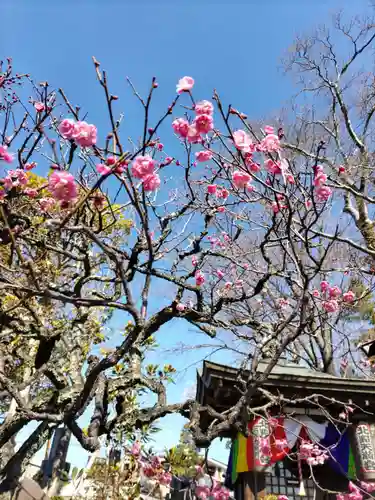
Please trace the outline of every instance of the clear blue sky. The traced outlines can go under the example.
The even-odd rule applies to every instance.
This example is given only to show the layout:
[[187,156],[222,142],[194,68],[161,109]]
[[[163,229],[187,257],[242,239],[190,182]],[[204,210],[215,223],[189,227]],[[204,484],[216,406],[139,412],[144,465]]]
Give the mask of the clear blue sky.
[[[0,32],[1,57],[12,56],[17,71],[30,72],[36,81],[47,80],[52,86],[63,87],[72,102],[89,111],[89,121],[96,124],[100,130],[105,130],[107,125],[101,90],[95,81],[91,57],[95,56],[108,71],[113,93],[128,96],[118,102],[118,106],[125,114],[126,135],[131,135],[139,118],[139,108],[135,100],[129,99],[130,93],[124,77],[129,75],[141,93],[147,89],[152,76],[156,76],[159,83],[156,112],[161,112],[173,97],[177,80],[184,75],[192,76],[196,79],[195,94],[199,99],[211,98],[213,87],[217,89],[224,100],[256,119],[275,113],[293,93],[291,81],[279,72],[279,60],[297,33],[303,33],[320,23],[329,22],[329,15],[341,8],[349,15],[362,14],[368,7],[368,0],[245,0],[241,1],[187,0],[152,1],[136,0],[2,0],[0,8],[1,27]],[[165,327],[158,333],[158,340],[166,350],[176,343],[196,339],[195,335],[180,322]],[[180,417],[169,417],[162,422],[163,431],[159,434],[155,446],[160,449],[177,443],[182,423]],[[195,381],[195,367],[190,367],[170,392],[171,402],[181,399],[185,387]],[[160,362],[171,362],[180,370],[199,360],[201,354],[185,353],[180,356],[165,354]],[[87,456],[73,442],[68,459],[75,464],[84,465]],[[221,445],[214,445],[211,454],[215,458],[226,461],[227,453]]]

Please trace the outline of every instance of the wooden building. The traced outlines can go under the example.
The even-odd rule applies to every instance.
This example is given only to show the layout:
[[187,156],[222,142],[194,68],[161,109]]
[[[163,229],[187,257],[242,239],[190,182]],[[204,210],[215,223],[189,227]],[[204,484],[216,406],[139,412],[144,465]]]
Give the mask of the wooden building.
[[[327,415],[334,417],[329,419],[329,425],[339,429],[345,429],[350,437],[350,444],[358,479],[375,482],[375,424],[375,381],[361,378],[341,378],[320,372],[310,370],[297,364],[281,360],[273,369],[261,386],[272,394],[281,394],[290,401],[286,405],[274,407],[270,410],[273,416],[283,415],[296,421],[308,421],[327,426]],[[333,491],[347,491],[348,483],[348,476],[344,470],[334,470],[325,464],[311,468],[305,463],[303,467],[291,458],[292,452],[282,460],[239,473],[234,486],[236,498],[249,500],[261,498],[267,495],[286,495],[291,500],[298,500],[302,494],[308,500],[337,498]],[[203,405],[209,405],[218,411],[222,412],[234,406],[240,397],[238,389],[238,372],[236,368],[205,361],[202,370],[197,373],[197,401]],[[351,426],[341,425],[339,416],[345,404],[356,409],[350,416]],[[252,398],[252,407],[256,407],[267,401],[261,391],[257,391]],[[211,421],[209,414],[203,414],[201,419],[203,430],[207,429]],[[259,363],[258,371],[260,375],[268,367],[268,360]],[[303,486],[305,491],[301,491],[301,475],[304,476]],[[235,435],[228,436],[233,440],[237,439]],[[311,476],[312,469],[314,474],[314,481]]]

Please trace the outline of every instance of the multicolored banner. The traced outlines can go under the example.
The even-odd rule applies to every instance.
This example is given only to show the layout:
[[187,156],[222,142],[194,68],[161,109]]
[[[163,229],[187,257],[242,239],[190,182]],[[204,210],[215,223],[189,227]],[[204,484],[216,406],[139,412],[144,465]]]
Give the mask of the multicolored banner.
[[[337,472],[347,476],[353,480],[356,476],[354,459],[347,429],[341,434],[336,426],[329,422],[319,423],[314,421],[307,415],[294,419],[282,417],[275,418],[271,429],[266,419],[259,417],[248,423],[249,437],[239,434],[232,444],[227,473],[227,482],[232,484],[236,482],[239,473],[254,470],[262,470],[283,459],[295,446],[299,438],[320,444],[327,452],[330,458],[325,462]],[[269,440],[268,454],[263,453],[260,444],[265,439]],[[285,443],[285,447],[280,449],[280,442]]]

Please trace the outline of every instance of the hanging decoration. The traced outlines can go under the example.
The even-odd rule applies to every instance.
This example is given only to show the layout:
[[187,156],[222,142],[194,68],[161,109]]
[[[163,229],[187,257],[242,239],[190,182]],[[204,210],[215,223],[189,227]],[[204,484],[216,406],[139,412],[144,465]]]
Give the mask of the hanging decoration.
[[[227,482],[232,484],[236,482],[239,473],[250,471],[264,471],[273,464],[284,459],[300,442],[318,445],[325,450],[326,456],[324,462],[340,474],[345,475],[351,479],[356,478],[356,472],[353,453],[349,438],[349,433],[347,429],[341,433],[333,423],[329,422],[318,423],[307,416],[301,416],[297,419],[282,417],[267,419],[259,416],[248,423],[249,438],[240,433],[233,442],[228,465]],[[311,459],[311,464],[315,465],[317,460]],[[305,455],[301,459],[309,462]],[[303,487],[302,479],[300,478],[302,491]]]

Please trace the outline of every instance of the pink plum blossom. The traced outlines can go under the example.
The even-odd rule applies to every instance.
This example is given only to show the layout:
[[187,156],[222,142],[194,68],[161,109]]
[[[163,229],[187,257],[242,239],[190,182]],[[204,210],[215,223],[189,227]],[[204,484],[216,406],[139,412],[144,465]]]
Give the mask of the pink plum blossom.
[[155,191],[160,187],[160,183],[161,183],[159,175],[155,173],[148,175],[143,178],[143,187],[145,191],[151,192]]
[[327,180],[327,175],[322,172],[319,172],[315,177],[313,182],[314,186],[321,186],[325,184]]
[[274,134],[274,127],[270,126],[269,127],[268,125],[264,127],[264,132],[267,134]]
[[164,167],[165,166],[171,164],[173,161],[173,157],[169,156],[167,156],[163,162]]
[[[188,141],[193,144],[197,144],[202,142],[202,140],[201,136],[196,127],[195,124],[193,124],[188,127],[187,138]],[[208,116],[206,115],[200,115],[203,116]]]
[[364,490],[368,492],[371,492],[375,490],[375,483],[368,483],[361,481],[360,483],[360,487]]
[[277,135],[273,134],[268,134],[261,142],[261,146],[264,151],[269,153],[276,152],[280,150],[280,141]]
[[181,137],[186,138],[188,134],[189,127],[189,123],[186,119],[182,118],[176,118],[172,123],[172,127],[175,133]]
[[75,125],[75,121],[71,119],[63,119],[58,128],[59,131],[62,137],[69,140],[73,139],[74,129]]
[[195,153],[196,160],[199,162],[204,162],[208,161],[212,158],[213,154],[211,151],[207,150],[202,150],[204,151],[199,151]]
[[217,483],[211,492],[211,495],[214,500],[228,500],[230,496],[230,493],[228,489],[227,489],[220,485],[222,484]]
[[211,184],[207,186],[207,192],[210,194],[215,194],[217,190],[217,186],[215,184]]
[[186,306],[184,304],[180,303],[179,302],[176,306],[177,311],[182,312],[186,309]]
[[280,175],[282,172],[281,163],[278,161],[276,161],[276,162],[271,159],[267,159],[265,162],[265,167],[268,172],[274,175]]
[[233,137],[234,143],[237,149],[244,152],[245,153],[251,152],[252,141],[249,135],[243,130],[238,130],[233,133]]
[[105,165],[111,166],[115,165],[116,161],[116,158],[113,156],[108,156],[105,162],[107,164]]
[[319,298],[320,297],[320,293],[319,290],[313,290],[312,294],[315,298]]
[[229,197],[229,191],[226,189],[222,187],[218,187],[217,193],[217,197],[219,198],[226,199]]
[[77,197],[77,186],[74,179],[73,175],[68,172],[64,171],[54,171],[49,178],[49,183],[48,187],[54,197],[58,200],[62,202],[69,202],[75,200]]
[[332,189],[330,187],[323,185],[324,186],[319,186],[315,191],[317,199],[320,202],[325,202],[328,200],[332,193]]
[[176,87],[176,91],[179,95],[180,93],[189,91],[193,88],[194,84],[195,83],[193,78],[189,76],[185,76],[179,80],[177,85]]
[[339,309],[339,305],[337,301],[335,300],[330,300],[322,302],[322,306],[323,308],[326,312],[331,313],[337,312]]
[[217,275],[219,279],[223,278],[225,274],[222,270],[218,269],[216,275],[217,273]]
[[76,144],[82,147],[89,147],[96,144],[97,138],[97,129],[95,125],[89,124],[84,121],[79,121],[75,123],[74,128],[72,135],[72,138],[75,140]]
[[195,277],[196,285],[199,286],[203,285],[205,281],[205,277],[203,272],[201,270],[197,270],[195,274]]
[[247,183],[251,181],[251,177],[248,173],[241,171],[237,170],[233,172],[232,177],[233,184],[238,188],[242,188],[246,186]]
[[287,205],[279,203],[275,201],[271,204],[272,211],[276,214],[280,212],[280,210],[288,208],[287,207]]
[[137,156],[133,162],[131,172],[134,177],[139,179],[143,179],[147,176],[153,174],[155,169],[156,163],[154,159],[148,155],[143,156]]
[[255,173],[260,171],[261,168],[259,164],[255,162],[254,162],[252,153],[245,153],[245,163],[247,167],[250,171]]
[[343,296],[343,301],[346,303],[352,303],[355,299],[355,293],[353,291],[349,290],[349,291],[344,293]]
[[197,115],[205,114],[210,115],[212,115],[214,111],[214,107],[212,103],[210,101],[204,100],[199,102],[195,105],[194,110]]
[[32,170],[33,169],[37,166],[37,163],[36,162],[32,162],[30,163],[26,163],[24,166],[25,170],[28,171]]
[[196,129],[199,134],[204,134],[210,132],[213,128],[213,119],[211,115],[205,114],[200,114],[202,115],[197,115],[193,122],[194,125]]
[[5,178],[4,185],[7,189],[11,189],[12,187],[25,186],[28,182],[28,178],[25,171],[22,169],[18,169],[14,170],[9,170],[8,172],[8,176]]
[[329,297],[332,298],[336,298],[340,296],[342,292],[341,293],[341,289],[337,286],[334,286],[329,289]]
[[327,281],[321,281],[320,286],[320,288],[322,292],[326,292],[329,288],[330,285],[329,284]]
[[209,498],[211,492],[209,487],[207,486],[196,486],[195,491],[195,495],[201,500],[205,500]]
[[45,106],[44,103],[40,102],[35,102],[34,105],[35,110],[39,113],[43,112],[45,110]]
[[112,171],[110,167],[103,164],[97,164],[96,167],[97,172],[103,175],[105,175]]
[[0,160],[2,160],[6,162],[7,163],[12,163],[14,159],[14,158],[13,154],[8,152],[8,147],[5,145],[0,145]]

